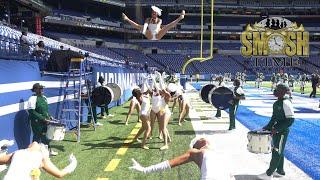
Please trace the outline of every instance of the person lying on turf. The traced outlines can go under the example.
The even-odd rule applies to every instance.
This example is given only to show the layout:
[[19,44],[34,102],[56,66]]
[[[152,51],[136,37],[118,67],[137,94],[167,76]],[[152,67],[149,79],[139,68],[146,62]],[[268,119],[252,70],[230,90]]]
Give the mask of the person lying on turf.
[[38,142],[32,142],[27,149],[18,150],[13,153],[2,155],[0,157],[0,165],[10,164],[9,168],[6,175],[4,176],[4,180],[35,180],[39,179],[41,173],[40,169],[42,169],[48,173],[58,178],[61,178],[67,175],[72,173],[75,169],[77,165],[77,161],[74,155],[72,153],[69,157],[69,165],[62,170],[58,169],[51,161],[49,157],[49,153],[48,149],[46,145],[37,143]]
[[223,166],[217,162],[217,157],[213,151],[207,138],[201,137],[197,137],[192,140],[190,144],[190,148],[187,152],[170,160],[164,161],[160,163],[146,167],[141,166],[138,162],[132,159],[133,165],[129,169],[145,173],[145,174],[155,172],[162,171],[176,167],[190,162],[194,162],[198,166],[201,171],[201,180],[234,180],[234,176],[229,172],[227,168],[225,168],[222,170],[217,170]]

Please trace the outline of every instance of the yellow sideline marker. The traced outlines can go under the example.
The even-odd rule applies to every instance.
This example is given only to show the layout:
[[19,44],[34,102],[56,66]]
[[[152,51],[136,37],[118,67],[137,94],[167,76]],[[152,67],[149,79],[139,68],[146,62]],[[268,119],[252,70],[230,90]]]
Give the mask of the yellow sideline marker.
[[107,166],[104,171],[109,172],[114,171],[118,165],[120,163],[121,159],[112,159]]
[[[128,149],[128,145],[125,145],[120,148],[118,150],[116,154],[117,155],[124,155]],[[132,141],[132,140],[131,139],[131,141]]]
[[109,178],[97,178],[97,180],[109,180]]
[[[127,138],[124,142],[124,145],[121,146],[116,153],[116,155],[125,155],[129,147],[129,143],[131,143],[134,137],[137,133],[142,125],[141,123],[137,123],[136,125],[131,132]],[[104,170],[104,171],[109,172],[114,171],[120,163],[121,159],[112,159]],[[97,178],[97,180],[109,180],[109,178]]]

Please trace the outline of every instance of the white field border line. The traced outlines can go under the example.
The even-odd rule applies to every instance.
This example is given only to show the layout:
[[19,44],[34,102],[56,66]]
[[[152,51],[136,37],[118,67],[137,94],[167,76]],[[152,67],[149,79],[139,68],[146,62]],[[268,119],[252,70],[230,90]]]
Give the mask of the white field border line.
[[[65,87],[65,82],[63,81],[31,81],[27,82],[12,83],[4,84],[0,84],[0,94],[3,93],[13,92],[18,91],[27,90],[31,90],[32,86],[36,83],[40,83],[42,85],[46,87],[44,88],[56,88]],[[76,84],[79,84],[79,81],[76,81]],[[82,83],[86,82],[83,79]]]
[[[17,103],[5,106],[0,107],[0,116],[2,116],[13,113],[23,110],[26,110],[27,108],[27,101],[25,102]],[[54,103],[61,102],[63,99],[63,95],[61,96],[56,96],[48,98],[47,97],[48,103],[48,104],[52,104]],[[67,100],[68,99],[74,98],[72,97],[75,95],[71,94],[67,96]]]
[[[205,134],[202,132],[203,130],[208,131],[213,130],[212,127],[207,127],[209,126],[204,125],[198,121],[193,120],[199,118],[198,113],[194,110],[196,109],[191,109],[189,113],[189,117],[191,120],[192,125],[194,130],[197,137],[206,136],[209,138],[209,141],[213,139],[211,138],[218,135],[213,135]],[[292,179],[311,179],[309,176],[294,164],[286,158],[285,157],[285,162],[287,170],[291,173],[296,173],[292,175],[288,174],[289,178]],[[259,158],[259,164],[254,165],[259,169],[261,169],[260,167],[261,165],[265,166],[269,165],[269,157],[267,158],[263,158],[263,156],[254,156]],[[238,130],[236,131],[249,131],[249,129],[236,119],[236,125]],[[239,174],[243,174],[243,170],[239,171],[232,171],[233,175]],[[220,113],[224,114],[228,114],[227,112],[223,111]],[[253,171],[253,173],[257,174],[262,172],[257,172]],[[232,161],[237,161],[237,159],[236,159]],[[251,173],[252,173],[252,171],[247,171]],[[191,97],[193,97],[191,93]],[[266,162],[265,164],[263,163]],[[284,178],[279,178],[282,179]]]

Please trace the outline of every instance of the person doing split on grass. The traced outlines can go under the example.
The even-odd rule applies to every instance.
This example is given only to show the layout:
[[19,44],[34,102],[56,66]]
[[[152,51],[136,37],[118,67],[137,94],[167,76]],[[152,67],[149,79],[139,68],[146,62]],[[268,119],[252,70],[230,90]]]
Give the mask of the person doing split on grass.
[[274,94],[278,99],[273,105],[273,111],[271,119],[267,125],[262,130],[267,130],[272,132],[272,140],[273,144],[272,153],[272,158],[268,169],[265,173],[258,175],[258,179],[272,179],[273,175],[279,177],[285,175],[284,166],[284,151],[288,135],[289,135],[289,130],[290,126],[294,123],[294,111],[293,106],[290,100],[285,97],[286,94],[291,93],[289,88],[286,84],[282,84],[277,85],[276,90],[275,88]]
[[156,172],[162,171],[176,167],[190,162],[194,162],[199,168],[201,172],[201,180],[234,180],[234,176],[228,170],[228,168],[222,166],[222,160],[218,160],[219,157],[216,156],[209,142],[206,138],[200,137],[201,138],[196,137],[191,141],[189,150],[183,154],[179,156],[172,158],[174,159],[164,161],[160,163],[146,167],[141,166],[138,162],[132,159],[133,165],[129,169],[141,172],[146,174]]
[[240,86],[241,84],[239,79],[235,79],[233,84],[234,86],[234,96],[233,103],[229,109],[229,117],[230,121],[229,130],[235,129],[235,120],[236,114],[239,104],[240,100],[244,100],[245,99],[245,95],[243,90]]
[[29,118],[33,135],[33,142],[36,141],[34,142],[42,143],[48,146],[50,150],[50,155],[56,156],[58,153],[53,151],[50,147],[50,141],[46,136],[48,125],[50,121],[53,118],[49,115],[48,108],[48,103],[47,99],[43,94],[43,90],[44,86],[40,85],[39,83],[35,83],[32,88],[31,90],[34,94],[29,98],[27,106],[29,114]]

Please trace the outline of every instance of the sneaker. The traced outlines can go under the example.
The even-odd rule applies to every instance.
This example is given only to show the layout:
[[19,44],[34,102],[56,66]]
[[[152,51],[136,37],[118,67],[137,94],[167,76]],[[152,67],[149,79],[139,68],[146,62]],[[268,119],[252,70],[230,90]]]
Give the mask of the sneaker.
[[57,156],[58,154],[59,153],[52,150],[50,150],[49,155],[52,156]]
[[149,149],[149,147],[145,145],[140,148],[147,150]]
[[107,115],[110,117],[114,117],[114,115],[112,114]]
[[99,122],[98,123],[97,121],[96,126],[103,126],[103,124]]
[[141,140],[137,138],[136,140],[138,143],[142,143],[142,141]]
[[165,150],[169,149],[169,146],[167,145],[165,145],[161,147],[160,150]]
[[284,172],[280,173],[276,171],[273,173],[274,178],[275,177],[281,177],[285,176],[285,173]]
[[273,178],[272,174],[271,176],[269,176],[265,173],[263,173],[259,175],[258,174],[257,178],[263,180],[272,180]]

